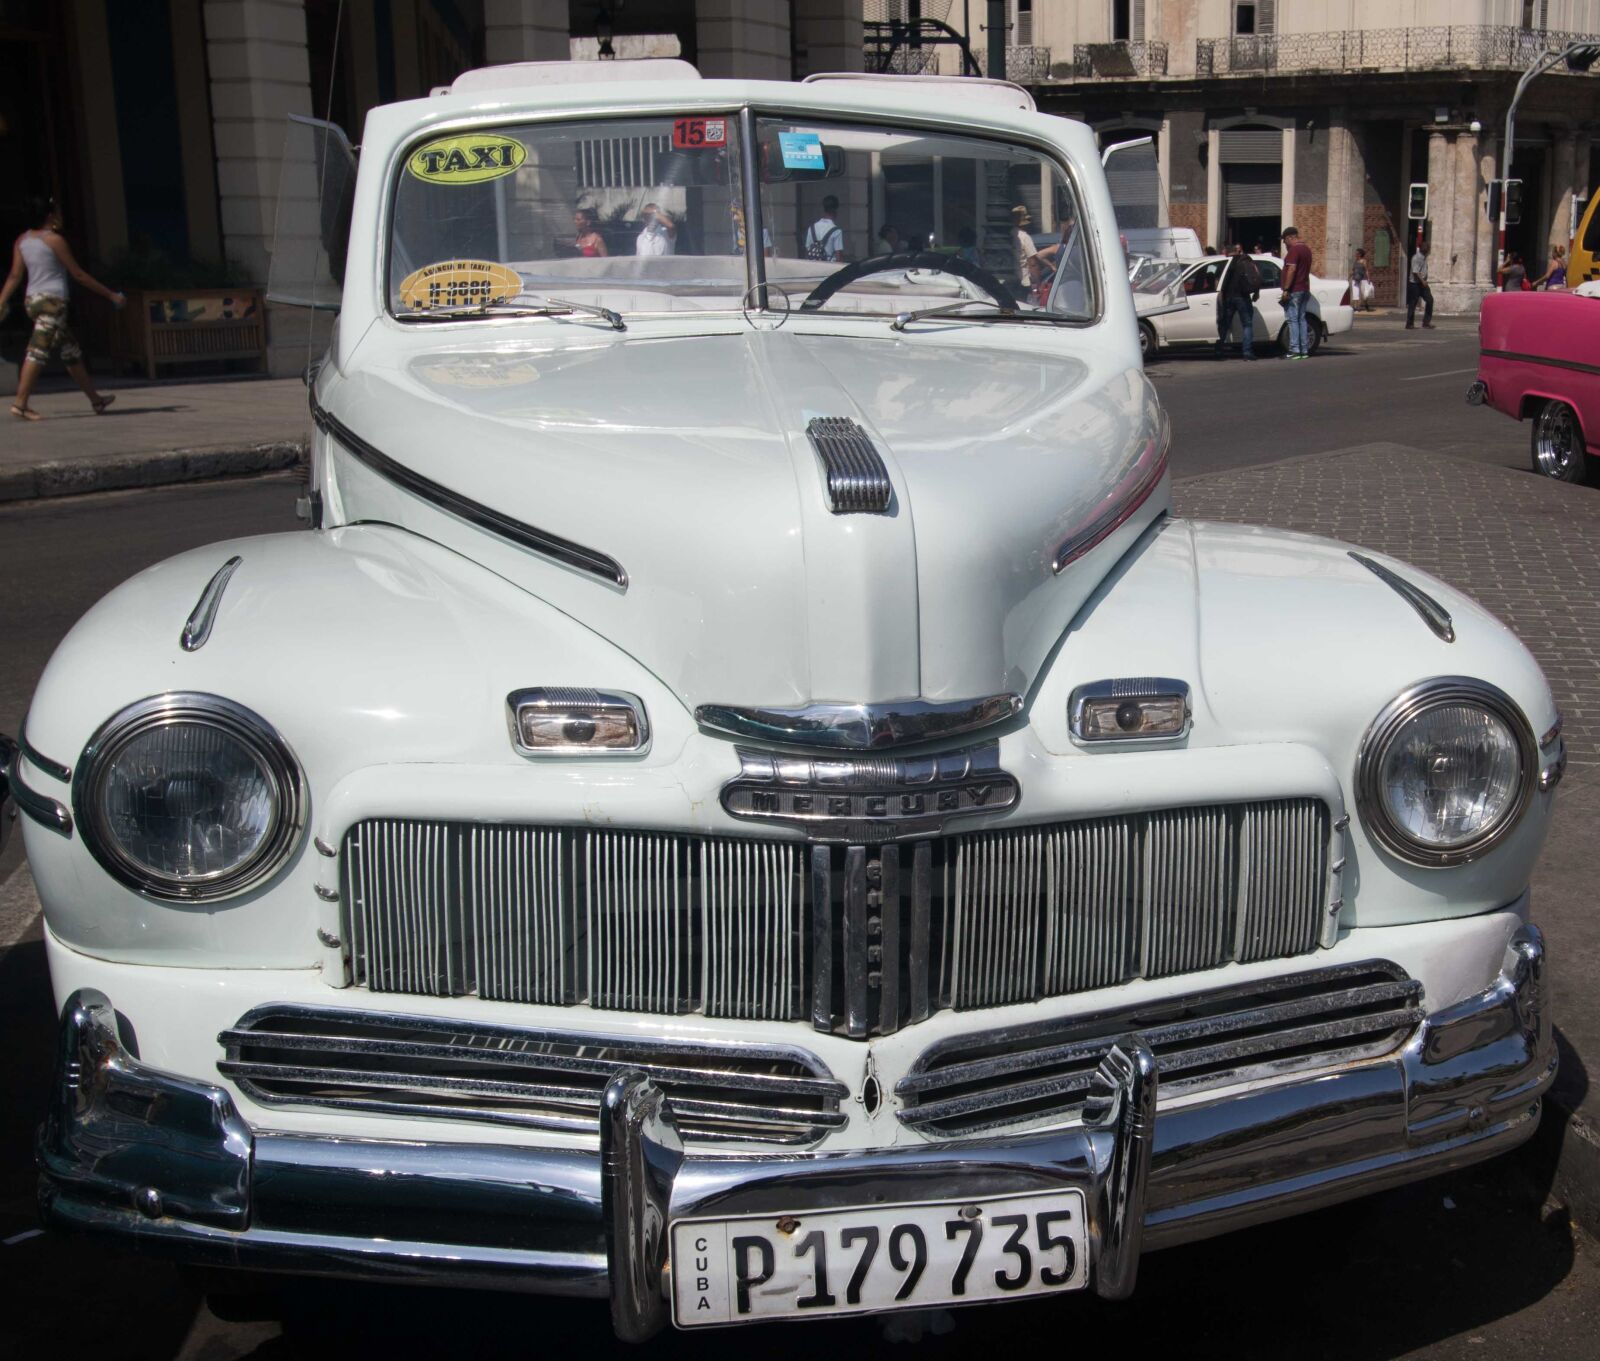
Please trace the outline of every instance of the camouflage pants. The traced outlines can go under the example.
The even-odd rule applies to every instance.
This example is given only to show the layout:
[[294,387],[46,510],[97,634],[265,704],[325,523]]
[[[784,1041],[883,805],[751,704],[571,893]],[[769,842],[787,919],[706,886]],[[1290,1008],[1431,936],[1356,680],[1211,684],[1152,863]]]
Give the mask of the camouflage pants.
[[53,352],[59,351],[62,362],[68,366],[82,362],[82,350],[67,323],[68,299],[54,295],[31,295],[26,298],[26,313],[34,323],[27,349],[27,360],[42,366],[47,365]]

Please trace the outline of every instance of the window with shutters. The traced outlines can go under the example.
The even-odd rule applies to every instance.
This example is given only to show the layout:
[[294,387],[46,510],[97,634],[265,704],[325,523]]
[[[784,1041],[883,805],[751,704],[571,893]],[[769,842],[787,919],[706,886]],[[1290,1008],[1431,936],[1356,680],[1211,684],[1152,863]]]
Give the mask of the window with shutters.
[[1116,42],[1143,41],[1145,37],[1144,24],[1145,0],[1112,0],[1112,39]]
[[1240,36],[1268,35],[1276,33],[1276,0],[1240,0],[1234,7],[1234,34]]
[[1033,46],[1033,7],[1032,0],[1016,0],[1016,8],[1014,34],[1014,43],[1018,46]]

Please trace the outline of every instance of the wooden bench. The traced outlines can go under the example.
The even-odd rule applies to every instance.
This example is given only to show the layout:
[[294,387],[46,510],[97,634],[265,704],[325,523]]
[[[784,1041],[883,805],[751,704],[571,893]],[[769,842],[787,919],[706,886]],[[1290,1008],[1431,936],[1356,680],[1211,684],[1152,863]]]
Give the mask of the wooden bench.
[[267,354],[263,292],[255,287],[129,291],[127,307],[114,319],[112,359],[119,370],[132,361],[143,365],[147,378],[155,379],[158,366],[254,358],[260,371],[266,371]]

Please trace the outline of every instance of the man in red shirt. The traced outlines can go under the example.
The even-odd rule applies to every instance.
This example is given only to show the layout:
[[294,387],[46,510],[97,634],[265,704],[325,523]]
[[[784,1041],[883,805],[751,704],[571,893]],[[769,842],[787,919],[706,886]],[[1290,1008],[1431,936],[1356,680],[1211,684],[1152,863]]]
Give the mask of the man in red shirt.
[[1285,312],[1289,336],[1287,359],[1305,359],[1309,354],[1307,312],[1313,253],[1300,239],[1296,227],[1288,226],[1283,231],[1284,260],[1281,283],[1282,291],[1280,299]]

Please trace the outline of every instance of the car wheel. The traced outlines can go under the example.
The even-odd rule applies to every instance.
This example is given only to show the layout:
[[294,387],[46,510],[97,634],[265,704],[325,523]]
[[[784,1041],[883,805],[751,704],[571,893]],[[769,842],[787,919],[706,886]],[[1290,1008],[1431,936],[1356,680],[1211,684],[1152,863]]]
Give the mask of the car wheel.
[[1276,346],[1280,353],[1286,355],[1290,352],[1289,329],[1287,322],[1281,325],[1276,337]]
[[1308,354],[1314,355],[1318,352],[1325,336],[1325,330],[1319,319],[1312,317],[1307,317],[1308,331]]
[[1573,483],[1586,480],[1587,460],[1582,430],[1575,412],[1568,404],[1553,399],[1544,403],[1534,418],[1531,439],[1532,465],[1534,471],[1556,480]]
[[1153,327],[1148,321],[1140,321],[1139,326],[1139,334],[1142,359],[1147,362],[1157,355],[1159,347],[1158,341]]

